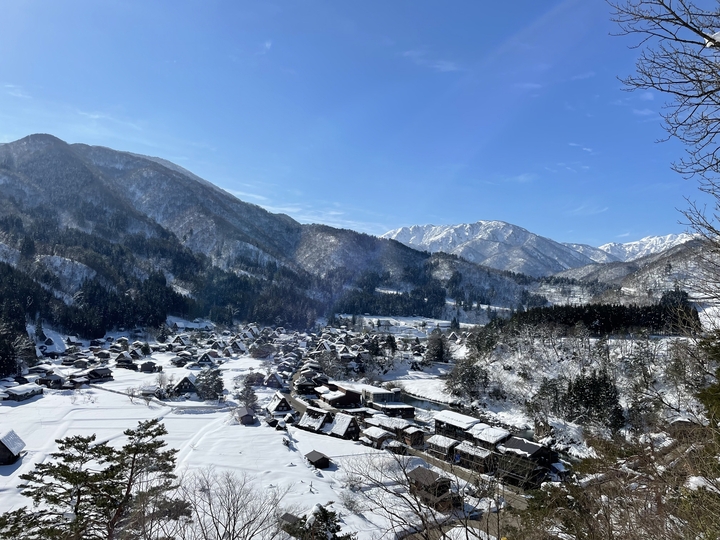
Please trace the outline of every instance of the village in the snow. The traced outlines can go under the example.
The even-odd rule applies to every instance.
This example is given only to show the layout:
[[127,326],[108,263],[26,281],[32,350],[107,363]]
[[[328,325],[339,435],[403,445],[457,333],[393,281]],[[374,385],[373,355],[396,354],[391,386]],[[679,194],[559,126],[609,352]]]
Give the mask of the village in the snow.
[[[408,493],[432,511],[438,524],[450,533],[459,514],[486,524],[475,530],[479,538],[493,531],[494,514],[528,507],[527,491],[551,483],[593,481],[573,474],[573,462],[594,455],[581,426],[557,421],[541,428],[528,413],[522,396],[535,394],[542,378],[587,368],[568,361],[578,340],[560,340],[555,346],[565,353],[532,366],[518,363],[527,351],[507,351],[489,366],[491,380],[514,392],[497,391],[494,397],[461,403],[448,390],[447,378],[455,362],[467,354],[468,327],[450,328],[450,322],[425,318],[361,318],[303,333],[249,323],[222,330],[207,321],[170,318],[160,337],[140,328],[114,332],[101,339],[83,340],[44,328],[42,341],[29,326],[40,362],[18,377],[0,380],[0,511],[6,512],[25,504],[20,492],[20,476],[47,459],[63,436],[96,434],[99,441],[121,444],[123,431],[143,420],[160,419],[168,430],[167,445],[177,450],[177,471],[226,470],[250,476],[259,490],[283,490],[283,499],[277,513],[280,523],[292,523],[319,505],[338,513],[342,528],[364,538],[383,538],[391,529],[399,538],[413,531],[413,515],[400,519],[381,508],[396,504],[388,496]],[[440,335],[448,350],[447,362],[426,362],[428,340]],[[685,412],[675,419],[678,426],[688,422],[695,403],[682,402]],[[672,451],[674,440],[665,432],[653,442]],[[391,471],[400,464],[404,467],[402,478],[393,483]],[[664,339],[654,344],[659,360]],[[598,347],[597,340],[585,340],[588,347]],[[626,342],[612,346],[626,349]]]

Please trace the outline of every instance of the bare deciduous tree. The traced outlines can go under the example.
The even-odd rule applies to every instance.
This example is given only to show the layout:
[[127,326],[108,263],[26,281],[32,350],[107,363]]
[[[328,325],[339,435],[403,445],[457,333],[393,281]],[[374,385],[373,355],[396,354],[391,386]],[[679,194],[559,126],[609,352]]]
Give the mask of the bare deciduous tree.
[[701,255],[705,275],[694,284],[706,301],[720,302],[720,228],[717,223],[720,206],[720,149],[717,142],[720,132],[720,31],[720,9],[716,3],[687,0],[608,0],[613,9],[613,19],[619,26],[621,35],[637,37],[635,45],[641,52],[636,64],[636,73],[622,80],[629,90],[655,90],[669,98],[661,114],[669,137],[678,139],[685,146],[686,155],[673,163],[673,169],[687,178],[698,178],[700,191],[710,196],[714,206],[708,214],[705,207],[692,202],[684,213],[692,229],[706,241]]
[[269,540],[281,536],[276,514],[283,499],[287,492],[287,488],[261,486],[248,474],[236,474],[227,471],[217,472],[211,469],[206,469],[194,473],[182,483],[182,496],[192,507],[192,521],[182,535],[183,540]]

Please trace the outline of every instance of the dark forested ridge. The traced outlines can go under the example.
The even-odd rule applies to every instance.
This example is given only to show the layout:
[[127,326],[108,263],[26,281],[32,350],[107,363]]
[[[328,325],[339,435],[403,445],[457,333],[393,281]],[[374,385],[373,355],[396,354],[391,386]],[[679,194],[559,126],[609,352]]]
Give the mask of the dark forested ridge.
[[2,272],[2,316],[5,347],[23,333],[26,322],[42,322],[83,337],[98,337],[114,327],[158,327],[170,315],[211,318],[214,322],[253,321],[305,329],[313,326],[317,318],[335,313],[441,317],[463,321],[486,321],[492,314],[488,305],[517,311],[513,324],[555,323],[569,326],[579,321],[598,334],[641,327],[654,332],[672,330],[664,307],[627,307],[547,308],[546,287],[575,287],[591,296],[606,291],[607,285],[565,279],[537,278],[482,267],[450,254],[419,252],[395,241],[322,225],[301,225],[287,216],[274,214],[240,200],[169,162],[103,148],[69,144],[49,135],[34,135],[0,146],[0,261],[4,261]]

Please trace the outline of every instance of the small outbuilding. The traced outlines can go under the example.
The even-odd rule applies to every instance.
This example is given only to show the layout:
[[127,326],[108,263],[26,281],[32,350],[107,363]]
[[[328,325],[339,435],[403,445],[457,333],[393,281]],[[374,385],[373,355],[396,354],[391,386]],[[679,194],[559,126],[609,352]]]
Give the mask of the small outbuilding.
[[243,425],[250,425],[254,424],[256,420],[254,414],[252,410],[246,407],[239,407],[235,412],[235,418]]
[[319,469],[327,469],[330,465],[330,461],[329,457],[315,450],[314,450],[305,455],[305,457],[309,463],[315,467]]
[[0,436],[0,465],[6,465],[11,464],[18,460],[22,451],[25,447],[25,443],[12,429]]

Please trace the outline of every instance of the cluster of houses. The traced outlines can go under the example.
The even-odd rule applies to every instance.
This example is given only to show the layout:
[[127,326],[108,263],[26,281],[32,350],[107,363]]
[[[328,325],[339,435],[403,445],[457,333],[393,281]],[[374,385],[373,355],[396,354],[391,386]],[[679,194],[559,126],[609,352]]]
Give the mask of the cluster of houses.
[[[322,368],[329,353],[334,361],[349,372],[362,372],[370,357],[372,336],[335,328],[325,328],[320,334],[290,333],[281,328],[261,328],[254,324],[244,325],[235,332],[215,332],[210,323],[176,323],[170,329],[175,332],[165,343],[146,344],[126,337],[92,341],[86,350],[76,338],[67,337],[67,350],[63,356],[62,364],[79,370],[66,378],[55,373],[51,364],[36,365],[23,379],[0,381],[0,399],[24,400],[43,392],[43,387],[63,389],[112,380],[111,361],[116,369],[128,369],[150,373],[160,372],[163,368],[145,356],[149,352],[173,352],[172,364],[178,367],[195,368],[213,368],[239,353],[268,359],[268,372],[251,374],[252,383],[287,392],[291,389],[303,399],[303,405],[277,391],[265,410],[265,419],[270,425],[282,427],[292,423],[299,429],[360,442],[375,448],[404,453],[410,448],[427,451],[432,456],[481,473],[488,473],[525,488],[537,486],[558,461],[557,454],[546,447],[513,435],[505,429],[489,426],[475,418],[447,410],[437,413],[434,422],[434,434],[414,422],[415,408],[403,401],[402,391],[363,384],[331,381]],[[426,469],[415,474],[415,489],[426,490],[433,505],[454,504],[444,490],[444,480]],[[197,393],[195,374],[189,374],[162,389],[152,385],[142,389],[144,395],[160,397]],[[411,341],[401,346],[410,360],[423,356],[425,345]],[[252,410],[238,418],[243,423],[256,422]],[[51,347],[47,346],[41,352],[48,357],[55,354]],[[452,341],[460,341],[464,336],[452,335]]]
[[459,465],[481,473],[492,473],[498,478],[524,488],[538,487],[550,472],[562,473],[563,467],[558,462],[558,454],[546,446],[512,435],[509,431],[502,428],[490,426],[475,418],[448,410],[435,414],[435,434],[426,441],[428,453],[436,457]]

